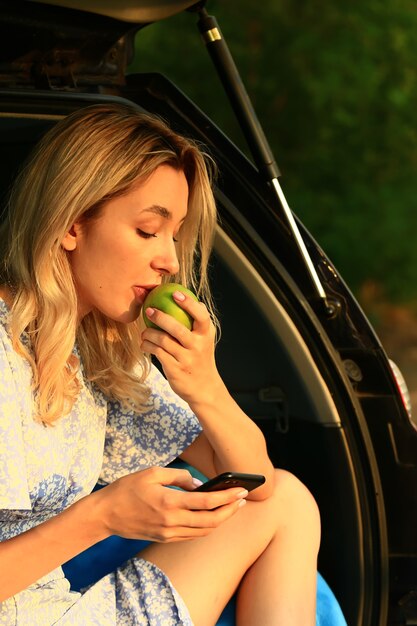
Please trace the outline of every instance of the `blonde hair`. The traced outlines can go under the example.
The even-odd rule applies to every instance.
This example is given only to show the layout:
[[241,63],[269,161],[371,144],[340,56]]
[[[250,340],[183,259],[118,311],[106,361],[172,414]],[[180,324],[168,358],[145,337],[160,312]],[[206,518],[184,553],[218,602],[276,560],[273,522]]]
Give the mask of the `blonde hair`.
[[[48,425],[71,409],[79,390],[77,375],[79,365],[72,349],[77,344],[87,379],[94,382],[107,396],[140,410],[149,394],[145,381],[149,370],[149,358],[140,351],[140,323],[123,324],[110,320],[98,311],[91,312],[77,324],[77,296],[68,257],[60,242],[74,223],[95,219],[106,202],[125,193],[152,174],[161,164],[167,164],[185,173],[189,187],[189,206],[178,246],[179,274],[170,278],[186,285],[205,301],[213,313],[208,285],[207,270],[216,219],[216,213],[212,187],[214,168],[210,158],[194,142],[175,133],[160,119],[145,115],[125,104],[105,104],[86,107],[66,117],[44,136],[27,166],[22,170],[10,195],[8,216],[1,230],[1,279],[13,293],[10,328],[14,349],[28,360],[32,367],[39,419]],[[30,349],[20,340],[24,330],[30,335]]]

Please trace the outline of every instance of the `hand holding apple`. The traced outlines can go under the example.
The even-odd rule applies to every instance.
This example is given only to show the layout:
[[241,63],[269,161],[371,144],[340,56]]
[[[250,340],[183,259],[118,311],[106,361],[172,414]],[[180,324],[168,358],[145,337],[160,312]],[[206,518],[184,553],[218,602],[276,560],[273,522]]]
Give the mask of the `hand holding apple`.
[[214,352],[215,344],[215,329],[207,308],[192,292],[181,285],[174,283],[169,283],[157,287],[149,293],[143,304],[143,317],[147,327],[142,334],[143,341],[141,347],[143,351],[153,355],[158,359],[173,390],[189,403],[201,401],[206,397],[215,397],[222,383],[215,362]]
[[160,327],[152,322],[146,314],[146,309],[150,307],[158,309],[172,316],[190,330],[192,330],[193,324],[193,318],[177,304],[173,298],[173,293],[177,291],[184,293],[198,302],[198,300],[194,293],[179,283],[167,283],[155,287],[147,296],[143,304],[142,310],[144,322],[148,327],[160,329]]

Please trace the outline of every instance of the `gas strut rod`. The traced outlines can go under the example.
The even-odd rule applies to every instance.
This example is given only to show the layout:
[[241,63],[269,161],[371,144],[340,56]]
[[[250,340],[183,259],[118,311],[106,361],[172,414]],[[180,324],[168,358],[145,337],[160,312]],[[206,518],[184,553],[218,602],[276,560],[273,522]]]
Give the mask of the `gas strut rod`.
[[237,117],[256,164],[263,176],[269,181],[280,176],[280,171],[275,161],[271,150],[240,76],[226,42],[220,30],[215,17],[209,15],[203,7],[199,13],[198,27],[211,58]]
[[328,302],[327,297],[299,230],[296,221],[284,195],[278,180],[280,172],[268,143],[225,40],[214,17],[209,15],[204,7],[205,1],[194,5],[199,14],[198,27],[211,58],[237,117],[257,167],[262,176],[271,184],[278,198],[290,228],[319,297],[324,304],[326,314],[331,317],[336,311],[334,305]]

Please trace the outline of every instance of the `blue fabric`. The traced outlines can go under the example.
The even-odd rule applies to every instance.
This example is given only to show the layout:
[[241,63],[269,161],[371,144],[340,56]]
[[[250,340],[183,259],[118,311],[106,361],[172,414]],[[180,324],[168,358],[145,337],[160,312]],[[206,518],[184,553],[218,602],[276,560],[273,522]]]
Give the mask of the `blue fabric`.
[[316,626],[347,626],[347,624],[339,604],[331,589],[321,575],[318,572],[317,581],[317,597],[316,620]]
[[[70,581],[72,590],[78,590],[89,585],[114,570],[124,562],[146,547],[150,542],[124,539],[115,535],[105,540],[96,544],[68,562],[63,567],[65,574]],[[330,588],[322,576],[318,573],[317,584],[317,601],[316,626],[347,626],[339,604]],[[217,623],[217,626],[234,626],[235,602],[233,598],[226,607]]]

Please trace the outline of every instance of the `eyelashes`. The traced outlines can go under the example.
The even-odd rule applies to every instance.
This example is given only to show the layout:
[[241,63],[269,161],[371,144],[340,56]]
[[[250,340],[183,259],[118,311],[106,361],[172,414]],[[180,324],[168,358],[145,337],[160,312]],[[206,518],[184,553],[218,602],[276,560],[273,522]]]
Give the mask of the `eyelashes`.
[[157,236],[157,235],[153,233],[149,233],[144,231],[140,229],[136,229],[137,232],[139,236],[145,239],[156,238]]
[[[144,239],[156,238],[157,236],[157,234],[153,233],[149,233],[144,231],[140,229],[136,229],[137,232],[140,237]],[[179,241],[177,238],[173,237],[173,239],[174,243],[178,243]]]

